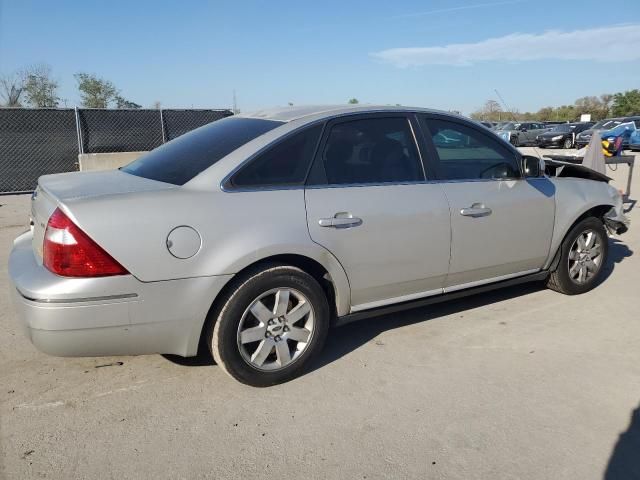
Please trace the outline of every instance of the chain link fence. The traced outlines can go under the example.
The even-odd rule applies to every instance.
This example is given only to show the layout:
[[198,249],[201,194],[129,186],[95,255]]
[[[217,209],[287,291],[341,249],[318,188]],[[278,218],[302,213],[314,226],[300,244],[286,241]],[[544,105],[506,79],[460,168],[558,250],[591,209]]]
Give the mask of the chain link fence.
[[33,191],[39,176],[54,173],[78,171],[78,153],[96,153],[142,151],[150,150],[189,131],[211,122],[232,115],[230,110],[194,109],[189,110],[105,109],[42,109],[0,108],[0,193],[21,193]]
[[53,109],[0,109],[0,193],[11,192],[18,193],[32,191],[35,187],[39,176],[51,173],[74,171],[78,169],[78,139],[74,109],[59,110]]

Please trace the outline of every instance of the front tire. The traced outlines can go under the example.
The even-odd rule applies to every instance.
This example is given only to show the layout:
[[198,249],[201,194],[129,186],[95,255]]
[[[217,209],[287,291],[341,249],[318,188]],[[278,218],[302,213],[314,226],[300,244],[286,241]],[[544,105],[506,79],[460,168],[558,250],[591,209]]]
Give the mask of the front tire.
[[563,148],[565,149],[569,149],[573,148],[573,141],[570,139],[572,138],[566,138],[563,143]]
[[292,266],[274,265],[251,271],[235,280],[225,297],[220,302],[221,308],[213,310],[207,337],[209,347],[216,362],[228,374],[242,383],[257,387],[266,387],[291,380],[303,372],[312,358],[320,352],[324,344],[329,326],[330,312],[326,295],[316,280],[301,269]]
[[608,254],[608,237],[602,221],[594,217],[588,217],[574,226],[564,239],[561,248],[559,261],[555,270],[551,272],[547,284],[548,288],[567,295],[582,294],[594,288],[600,279]]

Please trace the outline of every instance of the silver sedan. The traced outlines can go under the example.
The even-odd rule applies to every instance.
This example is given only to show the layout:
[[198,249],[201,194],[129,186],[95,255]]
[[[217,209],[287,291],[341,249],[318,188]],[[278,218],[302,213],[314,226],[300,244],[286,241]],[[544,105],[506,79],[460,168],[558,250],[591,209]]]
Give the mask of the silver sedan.
[[566,294],[584,293],[597,285],[607,259],[608,230],[620,233],[626,229],[620,194],[601,175],[552,175],[536,157],[526,157],[479,124],[459,116],[424,108],[362,107],[284,108],[227,118],[202,127],[160,147],[119,170],[42,176],[32,201],[32,229],[16,239],[8,264],[15,300],[26,333],[39,350],[55,355],[72,356],[167,353],[193,357],[205,341],[219,366],[237,380],[255,386],[271,385],[296,377],[320,351],[332,325],[528,281],[546,281],[550,288]]

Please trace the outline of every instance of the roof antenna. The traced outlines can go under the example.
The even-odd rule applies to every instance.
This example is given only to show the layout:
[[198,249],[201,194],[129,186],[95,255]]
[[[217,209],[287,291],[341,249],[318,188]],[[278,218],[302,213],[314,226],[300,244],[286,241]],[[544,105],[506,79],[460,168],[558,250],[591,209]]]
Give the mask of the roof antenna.
[[[495,92],[502,104],[506,111],[511,114],[513,122],[518,122],[518,121],[515,116],[515,113],[510,109],[509,108],[505,101],[497,89],[494,89]],[[538,150],[537,145],[534,144],[533,148],[538,158],[543,158]]]

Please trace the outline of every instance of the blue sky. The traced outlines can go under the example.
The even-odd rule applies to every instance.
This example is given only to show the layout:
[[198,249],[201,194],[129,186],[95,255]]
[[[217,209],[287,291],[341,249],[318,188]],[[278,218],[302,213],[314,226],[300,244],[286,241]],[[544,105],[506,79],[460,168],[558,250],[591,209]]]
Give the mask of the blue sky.
[[234,88],[241,110],[288,104],[344,103],[353,96],[366,103],[400,104],[458,110],[467,113],[481,106],[498,89],[509,105],[522,111],[569,103],[582,96],[640,88],[640,22],[633,23],[637,13],[637,0],[618,0],[613,4],[588,0],[558,0],[346,1],[159,1],[52,1],[0,0],[0,72],[6,73],[26,65],[43,62],[50,64],[61,87],[60,92],[70,106],[79,101],[73,73],[81,71],[94,73],[115,83],[124,97],[148,107],[158,100],[166,107],[230,107]]

